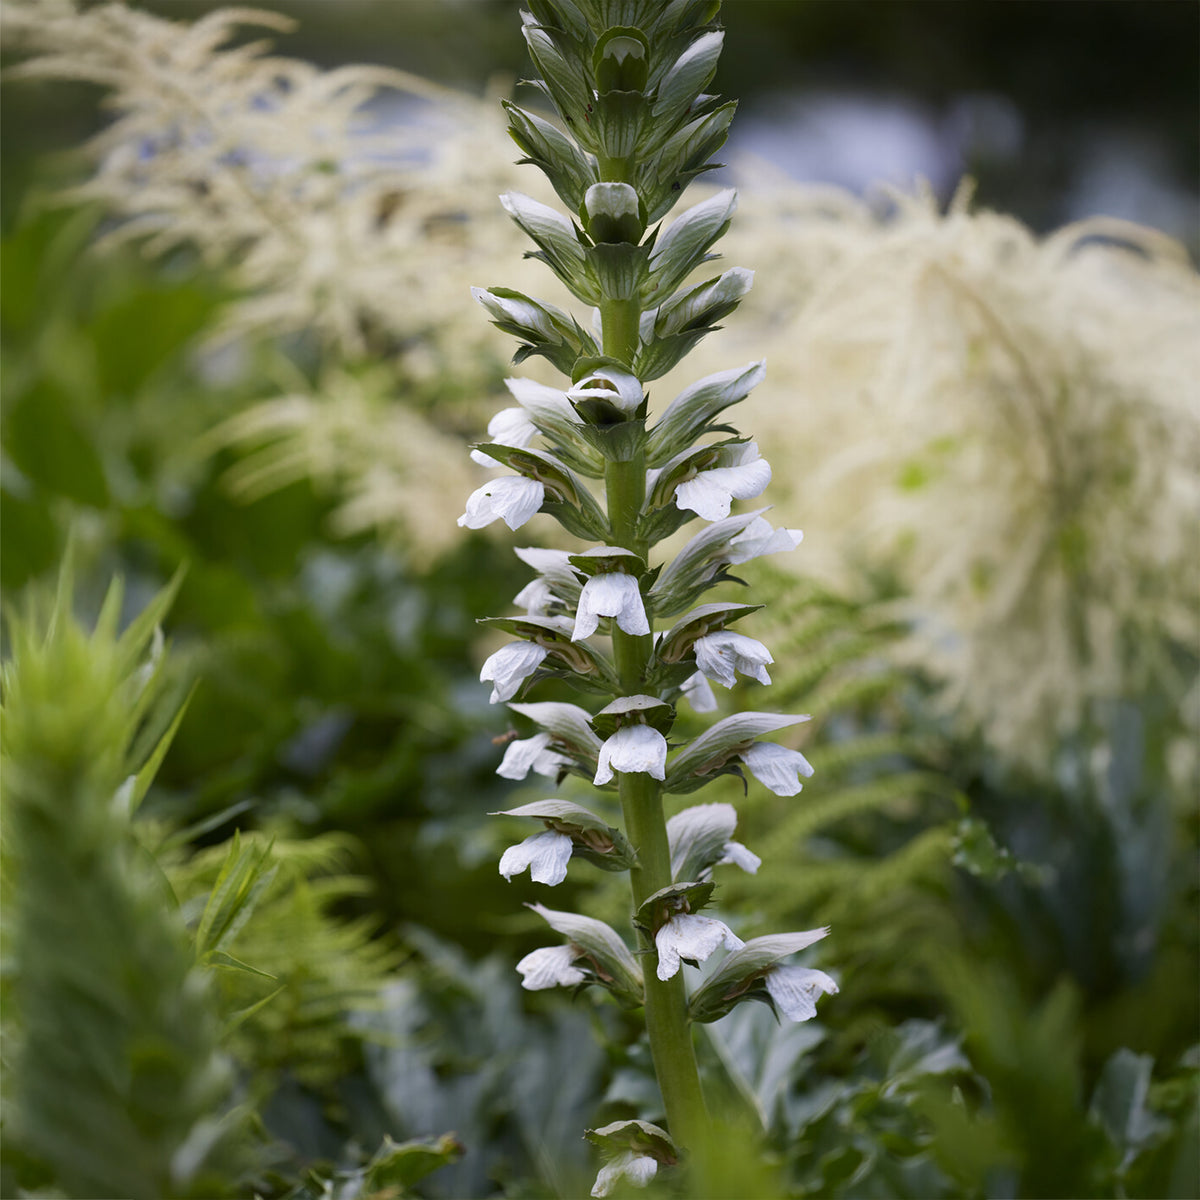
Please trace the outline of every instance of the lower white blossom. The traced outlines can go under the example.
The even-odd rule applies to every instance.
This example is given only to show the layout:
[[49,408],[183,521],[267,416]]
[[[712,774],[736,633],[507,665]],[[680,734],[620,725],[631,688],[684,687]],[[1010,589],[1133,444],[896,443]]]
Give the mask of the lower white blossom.
[[622,1177],[626,1177],[633,1186],[644,1187],[653,1179],[657,1171],[658,1163],[653,1157],[637,1154],[629,1149],[619,1154],[601,1168],[590,1194],[594,1197],[606,1197]]
[[557,986],[573,986],[586,980],[585,972],[572,965],[578,954],[570,944],[552,947],[541,948],[526,955],[517,963],[516,968],[523,976],[522,987],[527,990],[543,990]]
[[551,749],[551,735],[544,732],[527,739],[516,740],[510,743],[495,773],[503,778],[513,780],[524,780],[531,770],[540,775],[550,778],[555,777],[562,768],[570,766],[571,760]]
[[480,529],[501,518],[511,530],[516,530],[540,510],[545,497],[545,488],[539,481],[521,476],[504,476],[491,481],[471,494],[467,501],[465,513],[458,518],[458,525],[473,529]]
[[706,677],[730,689],[735,683],[735,671],[749,676],[764,684],[772,683],[765,666],[775,661],[763,643],[749,637],[729,630],[721,630],[695,640],[694,649],[697,666]]
[[688,700],[695,712],[700,713],[717,711],[718,705],[716,698],[708,681],[702,672],[698,671],[681,684],[681,692]]
[[755,518],[743,531],[730,540],[726,561],[732,565],[737,565],[761,556],[794,550],[803,540],[803,532],[797,529],[774,528],[761,516]]
[[790,1019],[797,1022],[808,1020],[816,1016],[816,1002],[821,994],[837,994],[839,989],[836,983],[830,976],[819,970],[805,967],[776,965],[766,976],[765,985],[768,992],[780,1010]]
[[657,976],[661,981],[669,980],[678,972],[682,958],[702,963],[723,944],[730,950],[736,950],[745,944],[722,921],[696,914],[677,913],[661,926],[654,937],[658,954]]
[[573,850],[573,841],[568,835],[547,829],[526,839],[517,845],[506,849],[499,862],[499,871],[510,882],[513,875],[522,873],[528,866],[533,881],[555,886],[566,878],[567,866]]
[[492,681],[494,686],[490,699],[491,704],[509,700],[517,693],[525,679],[535,671],[548,654],[547,648],[531,642],[519,641],[508,644],[491,655],[483,664],[480,674],[481,682]]
[[613,777],[613,771],[648,773],[660,781],[665,778],[667,744],[663,735],[651,726],[640,724],[623,726],[603,742],[599,752],[597,771],[593,781],[595,785],[607,784]]
[[675,490],[676,506],[681,509],[693,511],[706,520],[713,521],[722,520],[730,515],[732,499],[749,499],[761,495],[771,480],[771,469],[768,463],[760,457],[757,445],[753,441],[722,452],[723,457],[732,459],[731,464],[700,471],[694,477],[679,484]]
[[739,756],[757,780],[777,795],[784,796],[796,795],[803,789],[798,776],[811,777],[815,771],[801,753],[773,743],[755,741],[748,749],[741,752]]
[[613,617],[622,631],[633,636],[650,634],[650,628],[636,577],[622,572],[605,572],[591,576],[583,586],[577,609],[573,641],[585,639],[596,631],[600,617]]

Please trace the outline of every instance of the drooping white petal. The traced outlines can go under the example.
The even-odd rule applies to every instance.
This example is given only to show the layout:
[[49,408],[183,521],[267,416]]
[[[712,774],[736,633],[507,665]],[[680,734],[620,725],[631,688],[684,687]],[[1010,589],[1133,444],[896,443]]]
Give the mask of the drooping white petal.
[[655,939],[658,956],[657,976],[665,982],[676,974],[683,958],[700,962],[704,961],[723,944],[730,950],[736,950],[745,944],[723,922],[699,914],[677,913],[656,932]]
[[527,990],[542,990],[557,986],[571,986],[584,982],[586,977],[583,971],[572,964],[577,955],[570,944],[538,949],[525,956],[517,963],[516,968],[522,975],[522,987]]
[[797,529],[774,528],[763,517],[757,517],[741,533],[731,539],[726,559],[732,565],[738,565],[757,557],[794,550],[803,540],[803,532]]
[[515,695],[526,678],[533,673],[549,653],[546,648],[530,642],[519,641],[508,644],[491,655],[484,663],[480,673],[480,682],[493,681],[494,687],[490,699],[491,704],[508,700]]
[[577,608],[575,629],[572,635],[572,641],[585,639],[595,633],[600,616],[615,618],[619,627],[628,634],[636,636],[648,634],[650,630],[637,580],[633,575],[613,571],[594,575],[584,584]]
[[544,500],[545,490],[541,482],[521,476],[504,476],[489,482],[472,493],[467,502],[465,513],[458,518],[458,525],[473,529],[480,529],[502,518],[511,530],[516,530],[538,512]]
[[729,464],[701,471],[694,477],[679,484],[675,490],[677,508],[695,512],[704,519],[711,521],[723,520],[729,516],[732,499],[748,499],[761,495],[771,481],[771,469],[768,463],[759,456],[757,445],[752,442],[734,448],[729,456],[735,460]]
[[708,681],[702,673],[698,671],[686,680],[681,686],[681,692],[688,700],[695,712],[717,712],[718,706],[716,698]]
[[658,1165],[657,1161],[649,1156],[636,1154],[631,1150],[626,1150],[617,1155],[600,1169],[590,1195],[599,1198],[607,1196],[622,1177],[627,1178],[632,1185],[638,1187],[645,1187],[656,1174]]
[[547,777],[555,777],[559,770],[570,765],[569,759],[550,748],[551,738],[548,733],[539,733],[530,738],[512,741],[506,749],[502,760],[496,771],[497,775],[510,780],[524,780],[530,770]]
[[718,860],[718,865],[730,864],[738,866],[748,873],[755,874],[761,864],[762,859],[742,844],[735,841],[729,841],[724,848],[725,852],[723,857]]
[[839,989],[836,983],[830,976],[819,970],[805,967],[776,965],[765,978],[766,989],[781,1011],[790,1019],[797,1022],[808,1020],[816,1016],[816,1002],[821,994],[837,994]]
[[756,742],[738,755],[749,768],[757,780],[777,795],[784,796],[796,795],[803,789],[798,776],[811,777],[815,771],[802,754],[773,743]]
[[533,881],[553,886],[563,882],[567,873],[567,865],[572,853],[573,843],[569,836],[553,830],[544,830],[505,850],[500,860],[499,871],[507,880],[529,868]]
[[697,665],[706,677],[728,688],[733,687],[736,672],[752,677],[764,684],[771,684],[765,665],[774,661],[770,653],[762,643],[747,636],[728,630],[722,630],[697,639],[694,648]]
[[[489,422],[488,427],[489,441],[496,444],[518,448],[529,446],[539,432],[523,408],[516,407],[501,409]],[[499,467],[504,465],[480,450],[472,450],[470,456],[475,463],[487,467]]]
[[598,767],[593,783],[597,785],[609,782],[613,777],[613,770],[632,773],[647,773],[657,780],[664,780],[667,745],[664,736],[651,726],[637,724],[621,727],[602,744],[598,758]]

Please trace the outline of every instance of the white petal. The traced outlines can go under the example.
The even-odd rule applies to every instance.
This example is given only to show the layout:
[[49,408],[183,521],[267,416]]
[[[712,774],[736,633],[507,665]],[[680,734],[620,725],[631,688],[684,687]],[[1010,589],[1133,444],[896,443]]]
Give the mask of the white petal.
[[681,687],[681,692],[687,699],[696,713],[717,711],[718,705],[716,698],[708,681],[702,673],[698,671],[683,683]]
[[692,511],[706,520],[715,521],[729,517],[731,508],[731,497],[729,491],[721,486],[720,481],[714,478],[715,472],[705,471],[678,485],[675,492],[676,505],[679,509]]
[[480,673],[480,682],[493,681],[495,685],[490,700],[492,704],[510,699],[516,694],[524,680],[535,671],[548,654],[547,649],[534,643],[520,641],[510,643],[494,653],[484,663]]
[[513,601],[514,605],[524,608],[527,615],[545,615],[553,605],[557,598],[550,586],[544,578],[540,577],[527,584],[517,595]]
[[627,215],[638,216],[639,202],[637,191],[627,183],[615,182],[600,182],[590,186],[584,196],[585,209],[589,217],[604,215],[618,218]]
[[743,532],[731,539],[726,560],[732,565],[737,565],[761,556],[794,550],[803,540],[803,532],[797,529],[774,529],[763,517],[757,517]]
[[765,684],[772,682],[764,666],[775,661],[763,643],[746,636],[726,629],[697,639],[694,648],[697,665],[708,678],[727,687],[733,687],[736,670]]
[[510,780],[524,780],[530,770],[547,777],[556,776],[560,768],[571,765],[569,759],[550,749],[551,738],[548,733],[539,733],[530,738],[514,741],[507,747],[501,763],[496,771],[497,775]]
[[573,843],[569,836],[553,830],[545,830],[506,850],[500,859],[499,872],[511,881],[512,876],[521,873],[528,867],[533,881],[554,886],[562,882],[567,875],[567,865],[572,853]]
[[757,780],[777,795],[788,796],[798,794],[802,789],[798,776],[812,777],[814,770],[802,754],[773,743],[755,742],[739,756],[749,768]]
[[526,378],[514,377],[505,380],[506,386],[517,402],[532,413],[547,412],[577,424],[579,419],[563,391]]
[[703,962],[723,944],[730,950],[738,949],[744,944],[725,924],[715,919],[696,914],[681,914],[671,917],[658,931],[655,936],[658,960],[657,974],[660,980],[667,981],[677,973],[682,958]]
[[[492,418],[488,425],[488,436],[491,443],[518,448],[529,446],[539,432],[528,416],[524,409],[517,407],[502,409]],[[480,450],[472,450],[470,456],[473,461],[485,467],[498,467],[504,465]]]
[[498,519],[503,519],[510,529],[516,530],[538,512],[544,500],[544,486],[538,481],[520,476],[504,476],[492,481],[475,491],[468,499],[465,513],[458,518],[458,525],[473,529],[483,528]]
[[733,457],[738,460],[727,466],[721,466],[702,471],[695,477],[680,484],[676,489],[676,504],[678,508],[694,511],[704,519],[714,521],[729,517],[732,498],[747,499],[760,496],[771,481],[771,469],[768,463],[758,455],[758,448],[753,442],[737,447]]
[[819,970],[796,966],[782,966],[776,965],[766,977],[765,983],[768,992],[783,1013],[793,1021],[805,1021],[816,1016],[816,1002],[821,994],[836,994],[839,990],[837,984],[830,976]]
[[650,629],[637,581],[633,576],[620,572],[606,572],[590,577],[583,587],[577,609],[575,630],[571,640],[581,640],[593,635],[598,625],[598,618],[603,616],[616,618],[618,626],[629,635],[646,635]]
[[654,1158],[643,1155],[637,1155],[630,1149],[619,1154],[601,1168],[590,1194],[594,1197],[606,1197],[623,1175],[635,1187],[645,1187],[656,1174],[658,1165]]
[[536,547],[518,547],[513,551],[520,560],[537,571],[548,575],[559,574],[572,574],[572,569],[569,562],[570,552]]
[[516,968],[523,976],[522,987],[527,990],[542,990],[556,986],[572,986],[585,980],[585,973],[572,965],[576,955],[574,949],[568,945],[538,949],[523,957],[517,964]]
[[657,780],[664,780],[667,745],[664,736],[650,726],[638,724],[622,727],[604,742],[599,753],[598,767],[594,781],[597,786],[613,779],[613,769],[630,773],[647,773]]
[[725,864],[737,865],[749,874],[755,874],[761,864],[761,859],[742,844],[735,841],[731,841],[726,844],[724,856],[718,861],[718,865]]

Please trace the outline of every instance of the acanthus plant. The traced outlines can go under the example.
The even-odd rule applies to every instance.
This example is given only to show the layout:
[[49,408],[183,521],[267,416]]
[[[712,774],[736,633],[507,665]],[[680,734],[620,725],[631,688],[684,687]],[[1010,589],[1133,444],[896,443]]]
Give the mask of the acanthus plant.
[[[510,744],[497,771],[506,778],[582,776],[606,794],[618,793],[624,829],[570,800],[550,798],[509,810],[544,827],[504,853],[499,868],[508,879],[528,868],[536,883],[557,885],[575,857],[631,876],[636,953],[612,927],[587,916],[534,906],[563,942],[535,951],[518,964],[526,989],[597,984],[643,1012],[670,1131],[630,1120],[588,1132],[608,1158],[592,1194],[604,1196],[622,1174],[636,1184],[703,1144],[709,1125],[689,1026],[718,1019],[744,1000],[759,999],[793,1021],[813,1017],[817,996],[838,990],[827,974],[786,960],[828,933],[821,929],[741,940],[725,923],[702,913],[714,893],[713,868],[728,862],[753,872],[760,860],[734,839],[738,815],[729,804],[700,804],[665,819],[663,797],[690,793],[722,774],[751,775],[777,795],[796,795],[812,769],[801,753],[765,739],[807,717],[745,711],[719,720],[688,745],[668,742],[680,697],[704,713],[717,709],[710,682],[732,687],[738,673],[768,684],[771,653],[755,639],[729,628],[761,605],[700,601],[742,562],[798,546],[800,531],[771,527],[759,509],[730,516],[733,501],[760,497],[772,474],[755,446],[721,418],[764,377],[762,362],[722,372],[689,385],[651,422],[646,384],[668,372],[741,301],[752,275],[739,267],[698,283],[685,283],[729,225],[737,194],[724,189],[660,226],[692,178],[713,167],[736,107],[706,93],[724,40],[713,0],[530,0],[523,29],[542,89],[563,125],[507,103],[511,134],[527,158],[545,173],[568,213],[512,193],[501,202],[566,288],[594,313],[584,324],[558,306],[499,286],[474,291],[499,328],[521,339],[516,361],[540,354],[571,380],[563,390],[520,378],[507,381],[516,405],[497,414],[473,456],[481,465],[509,470],[472,494],[458,523],[476,530],[500,519],[514,531],[541,511],[591,545],[577,553],[531,547],[517,553],[538,575],[515,599],[524,615],[488,620],[515,638],[489,658],[480,677],[493,683],[492,702],[510,702],[539,678],[561,677],[589,696],[609,699],[596,713],[566,702],[512,703],[541,732]],[[669,562],[653,562],[653,547],[698,517],[706,523]],[[723,946],[731,953],[688,997],[680,964],[698,965]],[[610,650],[593,642],[596,633],[608,634]],[[603,504],[588,481],[603,481]]]

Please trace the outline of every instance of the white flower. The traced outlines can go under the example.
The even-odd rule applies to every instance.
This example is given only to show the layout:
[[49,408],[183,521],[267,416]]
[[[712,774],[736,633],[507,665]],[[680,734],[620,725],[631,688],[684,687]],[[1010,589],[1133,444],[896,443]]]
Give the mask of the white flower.
[[458,525],[473,529],[480,529],[502,518],[511,530],[516,530],[538,512],[544,500],[545,490],[541,482],[521,476],[505,476],[494,480],[473,492],[467,501],[465,513],[458,518]]
[[688,700],[695,712],[717,712],[718,706],[716,698],[708,681],[702,673],[698,671],[687,679],[681,686],[681,692]]
[[740,949],[744,944],[722,921],[696,914],[676,913],[654,934],[658,956],[657,976],[665,982],[678,972],[682,958],[702,962],[723,944],[730,950]]
[[742,532],[730,540],[726,561],[732,565],[744,563],[756,557],[794,550],[803,539],[803,531],[796,529],[773,528],[763,517],[756,517]]
[[[518,448],[529,446],[539,432],[524,409],[519,407],[511,407],[500,410],[489,422],[487,429],[490,442],[501,445]],[[472,450],[470,456],[473,461],[484,467],[500,467],[502,464],[481,450]]]
[[530,642],[519,641],[508,644],[491,655],[484,663],[480,673],[480,682],[493,681],[494,687],[490,699],[491,703],[506,701],[515,696],[525,679],[534,672],[548,654],[547,648]]
[[569,766],[571,760],[550,748],[551,734],[543,732],[526,739],[513,741],[506,749],[502,760],[496,771],[497,775],[510,780],[524,780],[531,770],[540,775],[551,778],[555,777],[561,768]]
[[658,1162],[650,1156],[636,1154],[633,1150],[624,1150],[601,1168],[590,1194],[594,1197],[606,1197],[623,1175],[634,1187],[645,1187],[656,1174]]
[[784,796],[796,795],[803,789],[798,776],[811,777],[815,771],[802,754],[773,743],[755,742],[739,756],[757,780],[777,795]]
[[525,608],[528,615],[544,615],[557,604],[569,604],[569,597],[578,586],[578,579],[569,562],[569,552],[533,547],[515,548],[516,555],[524,562],[538,571],[539,575],[522,589],[514,599],[514,604]]
[[649,634],[650,630],[637,580],[634,576],[621,572],[604,572],[593,576],[584,584],[577,608],[575,629],[571,641],[581,640],[591,636],[597,629],[599,617],[615,617],[618,625],[625,633],[635,636]]
[[664,736],[650,725],[634,724],[620,728],[602,744],[598,758],[598,766],[594,781],[595,786],[607,783],[613,778],[613,771],[649,773],[655,779],[664,780],[667,745]]
[[816,1016],[816,1001],[821,994],[837,994],[839,989],[836,983],[830,976],[819,970],[805,967],[776,965],[765,978],[766,989],[779,1008],[790,1019],[798,1022],[808,1020]]
[[732,499],[749,499],[761,495],[770,482],[772,473],[769,464],[759,456],[758,447],[753,441],[724,451],[722,456],[733,460],[730,464],[701,471],[692,478],[679,484],[675,491],[677,508],[694,511],[705,520],[714,521],[725,519],[730,515]]
[[513,875],[522,873],[528,866],[533,881],[553,886],[563,882],[567,873],[567,865],[573,849],[573,842],[570,836],[553,830],[544,830],[505,850],[500,860],[499,871],[510,882]]
[[762,642],[732,631],[722,630],[697,639],[694,645],[696,663],[702,673],[710,679],[728,688],[733,687],[736,672],[752,677],[764,684],[771,684],[765,665],[775,661]]
[[[667,820],[667,831],[672,857],[671,865],[673,877],[678,878],[696,845],[719,844],[719,857],[715,858],[713,865],[734,864],[753,875],[761,865],[761,859],[732,837],[737,825],[737,814],[732,805],[724,803],[712,803],[685,808]],[[707,868],[690,878],[711,879],[711,868]]]
[[542,990],[557,986],[571,986],[584,982],[586,977],[583,971],[572,965],[577,955],[575,950],[570,944],[538,949],[523,957],[517,964],[516,968],[523,976],[522,987],[527,990]]

